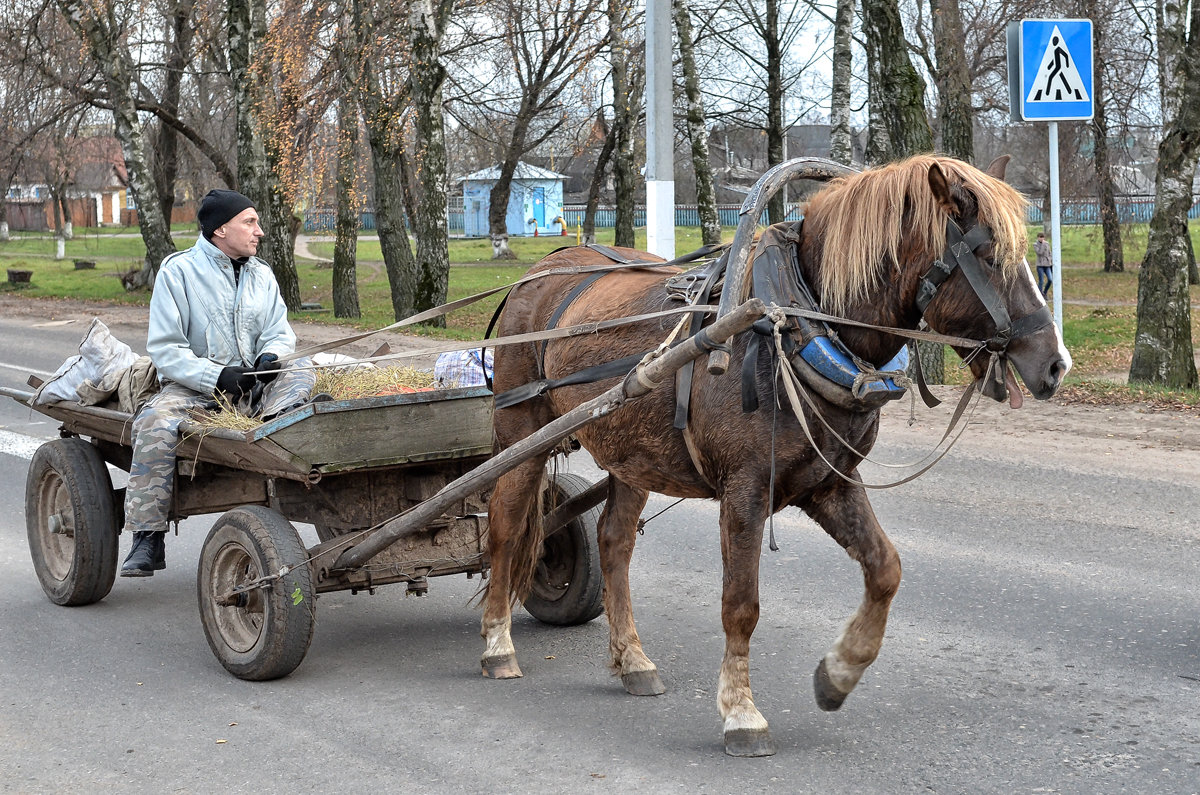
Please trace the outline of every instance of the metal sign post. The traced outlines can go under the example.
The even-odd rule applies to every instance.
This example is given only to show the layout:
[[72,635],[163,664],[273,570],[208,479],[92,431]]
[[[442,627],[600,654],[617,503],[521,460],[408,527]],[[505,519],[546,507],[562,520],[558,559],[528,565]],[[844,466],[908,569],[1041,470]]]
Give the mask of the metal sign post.
[[1087,19],[1068,19],[1046,20],[1026,19],[1008,24],[1007,37],[1011,118],[1015,121],[1047,121],[1049,137],[1049,190],[1050,196],[1053,302],[1054,319],[1061,332],[1063,328],[1062,308],[1061,215],[1059,189],[1058,120],[1091,120],[1094,111],[1093,52],[1092,21]]

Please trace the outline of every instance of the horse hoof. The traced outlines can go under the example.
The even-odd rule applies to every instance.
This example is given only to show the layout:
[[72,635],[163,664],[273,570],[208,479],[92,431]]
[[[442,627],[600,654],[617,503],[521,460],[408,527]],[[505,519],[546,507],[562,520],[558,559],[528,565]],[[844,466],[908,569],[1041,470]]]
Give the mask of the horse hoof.
[[724,732],[725,751],[727,755],[738,757],[755,757],[770,756],[776,754],[776,749],[767,729],[748,729],[743,728]]
[[814,691],[817,705],[821,710],[829,712],[836,711],[841,707],[848,694],[840,691],[834,686],[829,676],[824,659],[822,659],[818,665],[813,677]]
[[655,669],[637,671],[621,675],[622,683],[629,694],[640,696],[656,696],[665,693],[665,687]]
[[506,679],[521,678],[523,675],[518,665],[515,655],[504,655],[484,658],[481,662],[482,674],[485,678],[500,679]]

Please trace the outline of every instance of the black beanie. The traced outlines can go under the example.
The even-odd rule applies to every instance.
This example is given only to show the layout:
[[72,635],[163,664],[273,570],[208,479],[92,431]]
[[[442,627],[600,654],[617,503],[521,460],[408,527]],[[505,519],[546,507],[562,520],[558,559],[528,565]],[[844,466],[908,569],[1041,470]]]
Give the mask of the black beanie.
[[214,231],[238,215],[245,210],[254,206],[253,202],[249,198],[234,190],[213,189],[202,200],[197,215],[201,233],[206,239],[211,240]]

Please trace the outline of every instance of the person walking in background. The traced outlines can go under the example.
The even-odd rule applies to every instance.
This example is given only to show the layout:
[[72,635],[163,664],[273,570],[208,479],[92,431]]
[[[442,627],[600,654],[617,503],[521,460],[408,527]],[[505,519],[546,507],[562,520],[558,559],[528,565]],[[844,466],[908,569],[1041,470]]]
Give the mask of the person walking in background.
[[1034,248],[1036,256],[1037,284],[1043,295],[1048,297],[1049,291],[1052,284],[1052,263],[1051,250],[1044,233],[1038,233]]

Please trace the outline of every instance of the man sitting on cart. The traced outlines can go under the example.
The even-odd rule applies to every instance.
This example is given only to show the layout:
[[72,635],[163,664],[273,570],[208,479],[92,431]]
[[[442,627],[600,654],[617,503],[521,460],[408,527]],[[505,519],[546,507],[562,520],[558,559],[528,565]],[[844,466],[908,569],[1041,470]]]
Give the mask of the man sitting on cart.
[[287,310],[270,265],[254,256],[263,233],[252,201],[234,190],[212,190],[204,197],[197,213],[201,234],[192,248],[171,255],[162,261],[151,296],[147,351],[156,368],[162,389],[139,410],[133,422],[133,455],[125,501],[125,529],[132,533],[133,544],[119,574],[124,577],[145,577],[165,568],[165,538],[175,476],[175,453],[181,421],[194,409],[212,403],[215,391],[224,393],[237,410],[247,415],[269,417],[306,402],[316,377],[312,370],[295,368],[310,362],[303,358],[282,367],[278,358],[294,352],[296,337],[287,320]]

